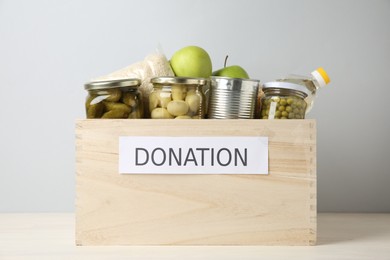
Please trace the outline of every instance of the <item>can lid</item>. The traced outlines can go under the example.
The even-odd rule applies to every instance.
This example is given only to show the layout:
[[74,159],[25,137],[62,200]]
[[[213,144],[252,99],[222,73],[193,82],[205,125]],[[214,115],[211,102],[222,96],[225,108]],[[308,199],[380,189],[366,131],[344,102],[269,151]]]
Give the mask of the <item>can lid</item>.
[[199,85],[203,85],[207,84],[207,79],[203,78],[199,78],[183,77],[177,77],[164,76],[160,77],[156,77],[151,79],[151,83],[162,84],[180,84]]
[[141,79],[132,78],[130,79],[119,79],[113,80],[97,81],[93,81],[89,82],[84,85],[85,90],[104,89],[116,88],[127,87],[138,87],[141,83]]
[[254,79],[235,78],[230,77],[218,76],[211,76],[211,79],[217,81],[226,81],[232,82],[234,81],[245,82],[258,83],[256,84],[260,83],[260,80]]
[[285,82],[276,81],[272,82],[268,82],[263,84],[263,89],[267,89],[276,88],[292,90],[298,91],[302,92],[307,95],[311,95],[310,94],[309,90],[305,87],[299,84],[289,83],[291,82]]
[[257,88],[258,90],[260,84],[260,80],[252,79],[233,78],[227,77],[216,76],[212,76],[211,79],[211,83],[212,87],[216,87],[219,89],[233,89],[241,91],[246,90],[252,91],[253,90],[257,91]]

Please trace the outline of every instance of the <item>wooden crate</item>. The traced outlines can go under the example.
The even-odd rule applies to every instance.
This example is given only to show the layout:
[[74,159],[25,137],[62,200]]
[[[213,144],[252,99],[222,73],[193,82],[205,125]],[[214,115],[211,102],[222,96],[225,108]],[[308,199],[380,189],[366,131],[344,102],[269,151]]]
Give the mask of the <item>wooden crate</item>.
[[[108,120],[77,120],[76,128],[76,245],[314,245],[316,241],[316,122],[311,120]],[[269,175],[227,175],[217,174],[195,175],[119,175],[118,170],[118,136],[267,136],[269,140]]]

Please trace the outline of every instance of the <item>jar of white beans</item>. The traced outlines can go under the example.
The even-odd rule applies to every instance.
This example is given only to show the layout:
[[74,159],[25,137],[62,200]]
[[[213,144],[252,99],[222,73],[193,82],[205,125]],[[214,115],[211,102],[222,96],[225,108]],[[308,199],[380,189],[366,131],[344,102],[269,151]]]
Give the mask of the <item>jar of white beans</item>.
[[208,84],[207,80],[203,78],[172,77],[171,77],[158,77],[150,79],[153,86],[153,90],[149,97],[149,108],[151,112],[151,119],[201,119],[205,117],[205,110],[206,100],[203,91],[204,86]]

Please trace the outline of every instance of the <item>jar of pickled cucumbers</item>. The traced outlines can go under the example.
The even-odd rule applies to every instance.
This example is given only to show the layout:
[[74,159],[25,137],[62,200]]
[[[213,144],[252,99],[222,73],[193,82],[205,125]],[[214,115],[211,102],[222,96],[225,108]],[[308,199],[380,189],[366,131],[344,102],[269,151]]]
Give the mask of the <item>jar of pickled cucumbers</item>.
[[263,85],[263,90],[264,94],[261,100],[261,105],[260,118],[265,119],[304,119],[306,107],[307,105],[304,99],[307,97],[308,93],[306,88],[302,86],[302,85],[284,82],[268,82]]
[[151,83],[153,84],[153,90],[149,97],[149,108],[151,112],[151,119],[201,119],[205,117],[205,96],[202,89],[209,82],[205,79],[201,78],[171,77],[156,77],[151,79]]
[[88,92],[88,94],[85,105],[87,118],[119,118],[128,119],[126,118],[135,119],[142,118],[144,112],[141,94],[138,88],[142,82],[138,79],[124,79],[120,80],[94,81],[86,83],[85,88]]

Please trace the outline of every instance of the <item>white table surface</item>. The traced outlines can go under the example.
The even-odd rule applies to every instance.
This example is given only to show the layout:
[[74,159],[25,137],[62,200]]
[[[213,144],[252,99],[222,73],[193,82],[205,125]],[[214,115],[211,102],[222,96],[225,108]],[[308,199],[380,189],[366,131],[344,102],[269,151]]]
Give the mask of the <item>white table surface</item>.
[[0,214],[0,260],[17,259],[140,259],[180,259],[184,260],[191,259],[295,259],[301,260],[306,259],[366,259],[375,260],[390,259],[390,214],[353,214],[323,213],[318,215],[318,242],[316,246],[188,246],[102,246],[98,247],[88,246],[75,246],[74,240],[74,213],[35,213],[33,214]]

